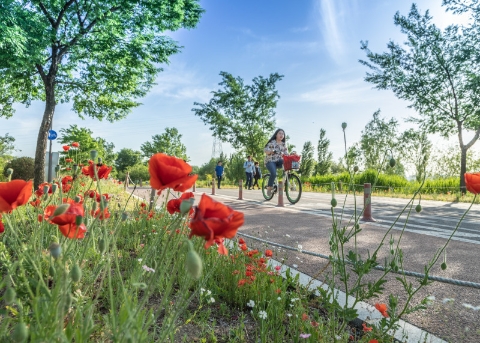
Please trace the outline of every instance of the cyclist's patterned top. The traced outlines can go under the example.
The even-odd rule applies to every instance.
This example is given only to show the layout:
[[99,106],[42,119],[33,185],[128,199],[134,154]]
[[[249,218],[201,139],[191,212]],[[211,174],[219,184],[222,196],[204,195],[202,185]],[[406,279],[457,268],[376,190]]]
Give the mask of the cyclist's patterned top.
[[274,139],[269,142],[266,146],[264,150],[265,152],[270,151],[274,151],[274,153],[272,154],[266,154],[265,161],[265,165],[269,162],[276,162],[280,160],[282,160],[282,155],[284,154],[288,154],[288,150],[284,142],[276,143],[278,142]]

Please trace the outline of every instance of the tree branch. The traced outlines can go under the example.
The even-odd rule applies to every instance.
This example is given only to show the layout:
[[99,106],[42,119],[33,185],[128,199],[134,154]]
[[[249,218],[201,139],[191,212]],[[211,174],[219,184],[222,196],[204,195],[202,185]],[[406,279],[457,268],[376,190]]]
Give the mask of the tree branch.
[[39,5],[42,11],[45,15],[53,27],[55,26],[55,22],[53,18],[48,12],[46,8],[43,3],[40,0]]
[[66,2],[60,12],[57,18],[57,20],[54,26],[54,29],[57,30],[60,24],[67,9],[71,6],[74,1],[75,0],[70,0]]
[[44,82],[45,84],[46,82],[46,75],[43,69],[42,65],[38,64],[35,65],[41,77]]

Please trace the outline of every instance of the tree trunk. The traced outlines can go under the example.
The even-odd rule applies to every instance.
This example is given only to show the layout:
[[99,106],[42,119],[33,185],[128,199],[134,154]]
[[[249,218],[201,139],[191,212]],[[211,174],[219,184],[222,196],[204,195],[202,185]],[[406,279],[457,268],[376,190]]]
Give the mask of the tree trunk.
[[54,83],[52,78],[45,84],[46,100],[44,113],[41,125],[40,125],[35,156],[34,171],[34,188],[37,189],[40,184],[45,181],[45,155],[47,147],[48,135],[48,131],[50,130],[56,104],[55,100]]
[[462,194],[465,194],[466,192],[466,187],[465,182],[464,175],[466,172],[466,166],[467,152],[468,148],[464,146],[461,146],[461,159],[460,178],[460,190]]

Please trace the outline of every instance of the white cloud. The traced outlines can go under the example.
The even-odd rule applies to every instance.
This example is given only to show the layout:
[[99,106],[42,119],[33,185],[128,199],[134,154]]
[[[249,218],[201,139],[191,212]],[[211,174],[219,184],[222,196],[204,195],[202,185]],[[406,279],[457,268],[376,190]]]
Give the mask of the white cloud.
[[338,81],[330,83],[322,84],[319,88],[300,94],[298,101],[305,101],[323,104],[341,104],[350,103],[367,102],[372,101],[371,96],[366,96],[367,93],[371,91],[372,87],[370,84],[367,84],[361,80],[352,80],[350,81]]
[[340,59],[344,56],[345,50],[344,39],[342,31],[343,22],[344,6],[343,0],[317,0],[315,7],[319,14],[318,21],[318,25],[321,31],[326,48],[331,57],[336,60]]

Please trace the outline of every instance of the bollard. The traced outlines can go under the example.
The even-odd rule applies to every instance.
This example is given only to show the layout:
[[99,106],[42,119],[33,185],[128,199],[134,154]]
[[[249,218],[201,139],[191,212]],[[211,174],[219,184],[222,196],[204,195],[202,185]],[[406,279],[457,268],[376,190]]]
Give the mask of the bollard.
[[125,191],[128,187],[129,179],[129,171],[128,173],[127,171],[125,180],[124,185],[124,189]]
[[283,186],[283,180],[279,180],[281,181],[278,181],[278,202],[277,207],[284,207],[283,194],[284,187]]
[[215,195],[215,180],[213,177],[212,182],[212,193],[210,194]]
[[141,178],[139,180],[139,186],[142,187],[143,187],[143,182]]
[[243,186],[242,184],[243,182],[240,178],[239,183],[239,195],[238,200],[243,200]]
[[342,192],[343,183],[340,179],[339,182],[339,192]]
[[192,192],[196,192],[196,181],[193,185],[193,187]]
[[152,210],[154,203],[155,197],[155,193],[156,193],[155,189],[152,188],[150,194],[149,208],[148,211],[150,212]]
[[371,184],[369,183],[365,183],[364,186],[364,209],[362,221],[375,222],[376,220],[372,217],[371,202]]

